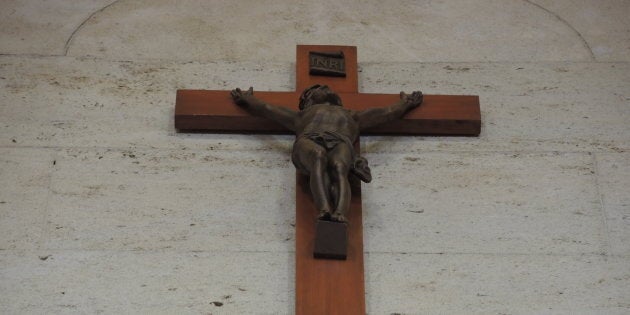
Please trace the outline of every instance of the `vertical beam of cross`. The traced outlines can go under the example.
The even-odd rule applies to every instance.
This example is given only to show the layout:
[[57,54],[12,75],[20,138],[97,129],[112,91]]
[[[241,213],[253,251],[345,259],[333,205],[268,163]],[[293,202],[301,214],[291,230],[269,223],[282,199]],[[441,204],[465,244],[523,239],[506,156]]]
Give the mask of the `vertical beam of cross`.
[[[315,222],[318,212],[312,201],[307,177],[297,173],[296,204],[296,314],[365,314],[364,262],[363,257],[363,232],[360,182],[353,185],[351,202],[348,217],[348,247],[346,260],[313,259],[313,250],[315,234]],[[296,79],[296,90],[300,91],[314,84],[326,84],[334,91],[349,93],[358,93],[357,47],[339,46],[297,46]],[[326,77],[309,75],[309,67],[308,56],[309,51],[325,52],[342,51],[345,57],[346,77]],[[355,149],[359,150],[357,142]]]

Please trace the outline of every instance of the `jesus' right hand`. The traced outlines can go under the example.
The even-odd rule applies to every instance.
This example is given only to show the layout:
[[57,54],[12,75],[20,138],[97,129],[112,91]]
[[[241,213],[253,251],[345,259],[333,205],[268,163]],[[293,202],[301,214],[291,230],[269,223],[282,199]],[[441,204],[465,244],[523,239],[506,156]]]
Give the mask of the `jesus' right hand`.
[[247,91],[243,91],[239,88],[237,88],[231,91],[231,96],[235,103],[240,106],[247,106],[249,102],[248,103],[248,98],[253,97],[253,87],[250,87]]

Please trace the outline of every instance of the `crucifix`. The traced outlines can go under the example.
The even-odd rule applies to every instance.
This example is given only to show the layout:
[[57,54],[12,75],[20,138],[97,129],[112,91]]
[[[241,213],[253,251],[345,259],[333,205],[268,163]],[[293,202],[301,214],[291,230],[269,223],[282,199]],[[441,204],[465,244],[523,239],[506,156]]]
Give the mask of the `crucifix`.
[[[343,104],[343,108],[356,113],[376,111],[385,105],[398,104],[408,111],[404,116],[385,123],[367,127],[361,134],[468,136],[477,136],[480,132],[481,122],[478,96],[402,94],[370,94],[358,92],[357,50],[355,46],[298,45],[296,59],[296,92],[255,92],[256,98],[262,102],[279,106],[280,110],[295,112],[310,99],[323,101],[334,92],[339,100],[332,100],[333,105]],[[365,300],[361,198],[360,183],[356,178],[351,183],[351,193],[347,213],[335,215],[334,210],[326,213],[315,204],[321,204],[311,192],[313,185],[308,176],[298,172],[296,178],[296,279],[295,290],[296,314],[365,314]],[[179,131],[266,133],[290,134],[294,126],[281,119],[276,121],[248,114],[247,107],[254,100],[248,99],[253,91],[178,90],[176,99],[175,126]],[[311,139],[325,147],[328,143],[349,143],[347,139],[336,134],[317,134]],[[359,153],[359,141],[350,144]],[[337,190],[332,198],[337,201],[341,198]]]

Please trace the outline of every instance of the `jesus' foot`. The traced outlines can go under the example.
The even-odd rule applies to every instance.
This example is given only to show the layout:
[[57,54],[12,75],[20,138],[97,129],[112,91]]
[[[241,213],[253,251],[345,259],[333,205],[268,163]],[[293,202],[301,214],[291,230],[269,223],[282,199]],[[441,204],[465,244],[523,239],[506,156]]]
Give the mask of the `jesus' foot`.
[[321,210],[318,215],[318,220],[331,220],[331,214],[329,210]]
[[346,217],[344,215],[337,212],[336,212],[332,214],[331,219],[333,221],[339,222],[342,223],[347,223],[348,221]]

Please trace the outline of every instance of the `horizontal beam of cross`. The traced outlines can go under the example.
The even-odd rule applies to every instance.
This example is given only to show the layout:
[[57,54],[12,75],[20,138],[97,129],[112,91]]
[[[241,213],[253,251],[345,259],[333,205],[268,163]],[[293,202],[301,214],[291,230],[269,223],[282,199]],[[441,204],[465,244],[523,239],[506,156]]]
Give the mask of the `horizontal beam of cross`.
[[[280,125],[264,118],[251,116],[244,110],[233,104],[229,91],[211,90],[178,90],[177,95],[175,115],[175,127],[179,130],[194,130],[210,132],[257,132],[287,134],[292,133]],[[408,113],[404,118],[367,130],[361,134],[388,134],[477,136],[480,131],[481,122],[478,96],[456,95],[425,95],[422,105]],[[384,107],[392,104],[400,98],[397,94],[339,93],[344,107],[353,110],[361,110],[374,107]],[[296,110],[300,92],[262,92],[254,91],[257,97],[271,104],[282,106]]]

